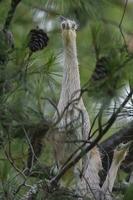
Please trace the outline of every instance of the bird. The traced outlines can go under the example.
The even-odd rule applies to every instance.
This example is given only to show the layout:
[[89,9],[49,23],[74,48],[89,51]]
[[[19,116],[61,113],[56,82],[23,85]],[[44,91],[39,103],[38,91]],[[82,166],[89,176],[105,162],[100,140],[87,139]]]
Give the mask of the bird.
[[[54,148],[55,155],[57,162],[59,165],[63,164],[75,149],[78,145],[75,143],[65,143],[66,140],[80,140],[87,140],[89,137],[90,126],[90,122],[89,115],[87,111],[82,98],[80,80],[79,67],[77,55],[76,36],[76,31],[78,27],[77,23],[73,20],[68,19],[66,18],[62,18],[61,23],[61,29],[63,45],[63,67],[64,65],[62,83],[60,96],[56,111],[54,117],[54,121],[57,121],[58,133],[53,134]],[[76,187],[80,194],[88,192],[85,180],[81,174],[81,171],[88,179],[90,187],[95,190],[99,184],[99,178],[98,173],[101,167],[101,160],[100,156],[99,151],[96,146],[95,148],[82,159],[74,168],[74,175],[77,183]]]

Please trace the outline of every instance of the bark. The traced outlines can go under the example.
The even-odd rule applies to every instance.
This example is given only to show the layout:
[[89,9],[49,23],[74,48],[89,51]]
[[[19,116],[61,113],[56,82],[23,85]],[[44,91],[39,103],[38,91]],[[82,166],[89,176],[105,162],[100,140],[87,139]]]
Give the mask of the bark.
[[[105,171],[109,171],[108,170],[111,164],[113,156],[114,149],[121,143],[126,143],[130,141],[133,141],[133,121],[129,122],[124,128],[122,128],[118,131],[115,133],[110,137],[100,144],[100,149],[102,153],[102,159],[103,167]],[[133,147],[131,144],[131,148],[130,146],[129,151],[125,159],[122,163],[121,168],[125,170],[125,171],[129,171],[131,169],[133,161],[133,155],[132,157],[133,151]]]

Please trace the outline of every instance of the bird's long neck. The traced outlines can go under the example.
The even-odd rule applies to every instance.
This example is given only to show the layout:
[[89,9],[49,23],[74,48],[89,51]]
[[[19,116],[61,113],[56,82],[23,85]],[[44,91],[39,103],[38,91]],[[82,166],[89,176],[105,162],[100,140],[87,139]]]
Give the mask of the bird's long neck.
[[[67,105],[72,99],[73,98],[75,99],[79,97],[80,91],[80,80],[78,63],[77,56],[76,39],[76,37],[69,37],[74,35],[65,36],[67,35],[63,36],[64,48],[64,68],[62,84],[61,94],[59,104],[59,108],[62,109],[61,107],[63,107]],[[70,34],[72,34],[71,32]]]

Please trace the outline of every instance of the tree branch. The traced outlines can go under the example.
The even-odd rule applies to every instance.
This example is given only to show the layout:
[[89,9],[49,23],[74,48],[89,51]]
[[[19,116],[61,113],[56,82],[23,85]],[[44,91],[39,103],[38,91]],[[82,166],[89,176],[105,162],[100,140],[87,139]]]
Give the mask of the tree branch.
[[11,5],[6,18],[3,28],[5,30],[7,30],[9,27],[13,18],[15,12],[18,5],[21,1],[22,0],[12,0],[11,3]]
[[[126,125],[126,126],[115,133],[110,137],[100,144],[100,148],[103,156],[102,160],[104,169],[106,170],[104,171],[107,171],[109,167],[112,160],[114,149],[121,143],[126,143],[130,141],[133,141],[133,121],[132,121],[130,122]],[[132,155],[133,151],[132,146],[129,150],[129,152],[124,162],[123,162],[122,166],[123,170],[125,167],[123,166],[127,164],[125,163],[133,162],[133,158]],[[108,159],[108,163],[107,161]]]

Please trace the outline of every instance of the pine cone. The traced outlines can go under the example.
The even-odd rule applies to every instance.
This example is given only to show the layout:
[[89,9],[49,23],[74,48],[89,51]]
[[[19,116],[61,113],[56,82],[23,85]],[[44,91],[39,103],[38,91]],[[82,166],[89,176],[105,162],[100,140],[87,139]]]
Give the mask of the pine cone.
[[94,71],[92,75],[92,80],[95,81],[99,81],[104,79],[104,77],[105,79],[108,73],[107,66],[108,63],[107,58],[103,57],[102,57],[96,62],[96,66]]
[[32,29],[29,34],[29,41],[28,45],[29,49],[33,52],[35,52],[39,50],[42,50],[45,46],[46,48],[49,39],[46,33],[41,29]]

